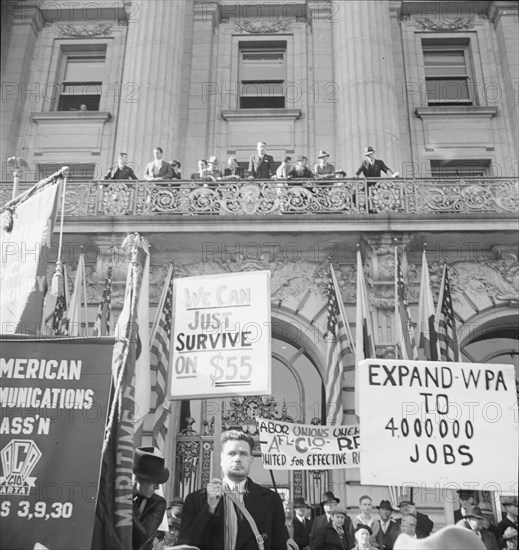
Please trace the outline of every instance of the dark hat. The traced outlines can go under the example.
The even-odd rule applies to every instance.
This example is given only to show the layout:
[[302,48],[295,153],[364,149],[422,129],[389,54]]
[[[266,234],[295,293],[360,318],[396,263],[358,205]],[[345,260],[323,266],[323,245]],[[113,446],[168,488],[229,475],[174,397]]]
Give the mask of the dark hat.
[[335,176],[342,175],[344,177],[346,176],[346,172],[343,170],[338,170],[335,172]]
[[329,155],[326,151],[322,150],[320,150],[318,154],[318,158],[329,157]]
[[369,147],[366,147],[364,154],[367,155],[371,153],[374,153],[375,152],[372,146],[367,146]]
[[411,500],[402,500],[398,505],[399,508],[403,506],[409,505],[413,505],[414,507],[414,502]]
[[176,506],[183,506],[184,503],[182,498],[180,497],[176,497],[172,499],[169,505],[169,507]]
[[303,497],[295,497],[293,503],[293,508],[306,508],[310,509],[311,508],[305,501]]
[[513,498],[512,500],[508,500],[508,501],[501,502],[502,506],[504,507],[512,505],[518,506],[518,502],[517,498]]
[[381,500],[380,504],[375,508],[380,509],[384,509],[393,510],[393,508],[389,500]]
[[330,501],[337,501],[335,502],[340,503],[340,499],[334,495],[332,491],[326,491],[323,495],[322,501],[320,502],[321,506]]
[[356,532],[363,529],[367,530],[371,536],[373,534],[372,530],[369,526],[365,524],[359,523],[355,529],[355,533]]
[[346,516],[347,516],[347,511],[344,507],[338,506],[334,506],[330,511],[330,515],[336,515],[340,514]]
[[466,513],[465,518],[474,518],[478,519],[483,520],[484,518],[481,511],[480,507],[477,507],[477,506],[473,508],[471,512]]
[[309,160],[303,155],[299,155],[296,160],[298,162],[305,160]]
[[142,479],[156,483],[165,483],[169,478],[169,471],[165,466],[165,459],[155,447],[140,447],[135,450],[133,471],[135,475]]
[[471,498],[469,497],[474,497],[474,491],[465,489],[460,489],[456,491],[458,492],[459,498],[464,499]]

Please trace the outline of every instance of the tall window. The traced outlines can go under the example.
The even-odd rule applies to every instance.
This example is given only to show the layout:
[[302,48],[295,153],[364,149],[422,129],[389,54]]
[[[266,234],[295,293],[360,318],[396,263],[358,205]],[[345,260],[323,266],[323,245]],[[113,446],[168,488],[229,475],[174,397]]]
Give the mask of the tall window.
[[65,163],[57,164],[50,163],[48,164],[38,164],[37,167],[38,179],[40,180],[50,176],[56,172],[66,164],[69,168],[68,181],[77,181],[97,179],[101,177],[101,173],[96,173],[96,165],[93,163],[77,164],[71,163]]
[[426,92],[428,105],[452,105],[465,104],[469,105],[474,103],[472,86],[469,44],[440,42],[436,41],[424,40],[423,46]]
[[286,50],[286,42],[275,43],[270,42],[267,48],[259,43],[243,43],[240,49],[239,84],[240,88],[239,99],[239,105],[241,109],[275,108],[285,108]]
[[57,110],[62,111],[98,111],[100,102],[105,66],[105,47],[92,51],[63,51],[63,61],[61,69],[60,92]]

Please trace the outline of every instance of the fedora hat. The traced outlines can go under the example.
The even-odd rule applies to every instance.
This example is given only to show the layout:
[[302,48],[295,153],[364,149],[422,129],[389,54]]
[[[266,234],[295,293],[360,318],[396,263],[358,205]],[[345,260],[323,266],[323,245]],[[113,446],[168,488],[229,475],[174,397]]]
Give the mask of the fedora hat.
[[402,500],[398,505],[399,508],[403,506],[411,505],[414,506],[414,502],[411,500]]
[[381,500],[380,504],[375,508],[380,509],[384,509],[393,510],[393,506],[391,504],[389,500]]
[[322,150],[320,150],[318,154],[318,158],[329,157],[329,155],[326,151]]
[[437,532],[425,538],[421,539],[412,538],[406,534],[399,535],[394,545],[394,550],[469,550],[485,550],[485,546],[480,538],[467,528],[454,526],[448,526],[441,529]]
[[501,503],[503,507],[515,505],[516,506],[518,506],[518,502],[517,498],[513,498],[512,500],[504,501],[504,502],[502,501]]
[[365,150],[364,154],[367,155],[375,152],[375,151],[372,146],[369,146],[365,148]]
[[144,480],[153,482],[154,483],[165,483],[169,478],[169,470],[165,466],[165,459],[155,447],[140,447],[135,450],[133,471],[135,475]]
[[473,508],[471,512],[467,512],[465,516],[465,518],[474,518],[478,519],[483,520],[484,518],[481,511],[481,508],[477,506]]
[[514,528],[510,526],[506,528],[502,537],[503,540],[508,540],[518,536],[518,531]]
[[311,508],[305,501],[303,497],[295,497],[293,503],[293,508],[304,508],[311,509]]
[[336,515],[341,514],[345,516],[347,516],[347,511],[344,507],[338,506],[334,506],[330,511],[330,515]]
[[335,501],[336,503],[340,503],[340,499],[334,495],[332,491],[326,491],[323,495],[322,501],[320,502],[321,506],[330,501]]
[[211,164],[217,164],[218,162],[217,156],[213,155],[211,156],[210,156],[207,162]]

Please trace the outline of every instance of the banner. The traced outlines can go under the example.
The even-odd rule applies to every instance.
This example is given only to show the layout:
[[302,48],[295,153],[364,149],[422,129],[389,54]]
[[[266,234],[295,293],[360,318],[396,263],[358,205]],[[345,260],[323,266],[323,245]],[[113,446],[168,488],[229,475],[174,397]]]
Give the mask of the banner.
[[110,386],[113,339],[34,339],[3,337],[1,344],[0,367],[0,402],[1,412],[0,435],[0,514],[2,526],[0,550],[27,550],[39,542],[53,550],[90,550],[94,519],[103,440]]
[[183,399],[239,395],[271,394],[271,365],[270,342],[271,338],[270,297],[270,271],[256,271],[174,279],[174,299],[172,353],[172,363],[169,380],[169,395],[171,399]]
[[37,334],[42,313],[47,269],[47,258],[53,231],[59,185],[54,183],[47,185],[16,205],[13,216],[13,226],[11,232],[0,229],[2,257],[0,264],[0,290],[1,294],[0,313],[0,332],[5,334],[20,333]]
[[296,424],[259,418],[258,426],[263,464],[265,469],[274,470],[318,470],[339,469],[359,467],[359,425],[344,425],[328,426]]
[[517,488],[518,438],[517,401],[514,366],[510,365],[369,359],[361,363],[359,371],[361,443],[362,447],[361,484],[402,485],[413,483],[426,487],[458,488],[470,482],[472,490],[509,491]]

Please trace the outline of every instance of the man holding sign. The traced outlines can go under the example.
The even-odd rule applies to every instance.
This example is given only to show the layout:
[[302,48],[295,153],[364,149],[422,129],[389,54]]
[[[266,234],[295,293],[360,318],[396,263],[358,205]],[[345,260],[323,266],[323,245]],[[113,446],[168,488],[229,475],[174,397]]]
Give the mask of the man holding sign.
[[[285,550],[287,546],[288,534],[285,524],[285,516],[281,499],[278,494],[255,483],[248,476],[253,458],[252,454],[254,441],[250,435],[236,430],[230,430],[222,433],[221,442],[221,467],[224,479],[213,479],[206,488],[187,495],[184,505],[179,543],[195,545],[201,550],[256,550],[261,547],[267,550]],[[260,547],[259,541],[265,545]]]

